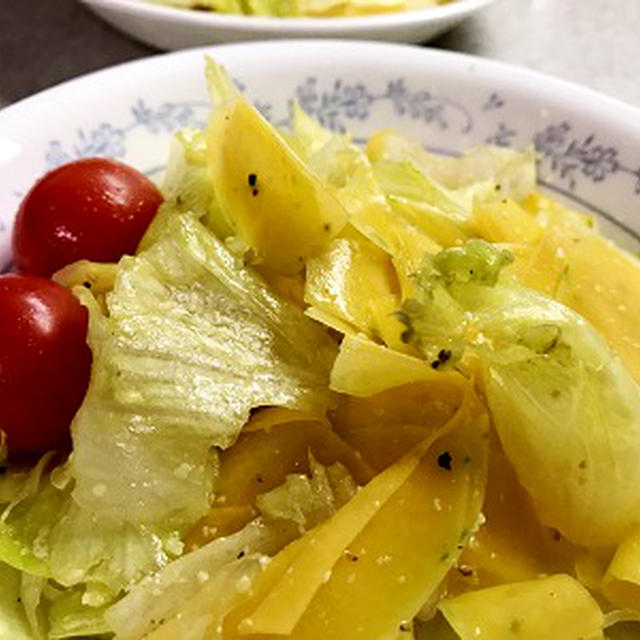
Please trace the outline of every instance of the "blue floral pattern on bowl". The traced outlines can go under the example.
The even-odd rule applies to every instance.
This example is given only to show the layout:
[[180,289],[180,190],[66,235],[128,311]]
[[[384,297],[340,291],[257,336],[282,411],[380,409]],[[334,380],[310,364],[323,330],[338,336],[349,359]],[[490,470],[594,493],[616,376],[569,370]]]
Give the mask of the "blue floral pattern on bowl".
[[[322,82],[315,76],[308,76],[295,87],[289,100],[284,102],[284,111],[268,101],[254,99],[253,103],[264,116],[281,127],[289,121],[293,101],[297,101],[303,109],[331,130],[342,133],[349,131],[355,122],[366,122],[383,106],[390,107],[397,118],[415,120],[440,130],[451,129],[462,135],[470,133],[476,125],[469,106],[441,95],[430,88],[412,88],[406,78],[397,77],[387,81],[380,91],[363,82],[350,82],[341,78]],[[543,185],[573,199],[579,204],[597,212],[639,242],[640,236],[631,228],[608,213],[574,196],[579,175],[597,184],[613,174],[629,176],[630,195],[640,195],[640,169],[626,164],[615,147],[600,142],[596,133],[580,138],[575,135],[571,124],[564,120],[548,124],[533,136],[540,169],[548,176],[554,176],[553,185],[548,178]],[[206,101],[163,102],[154,106],[139,98],[129,109],[130,121],[121,123],[102,122],[90,130],[78,129],[74,140],[51,140],[45,150],[43,168],[48,170],[74,159],[90,156],[126,157],[129,134],[140,128],[153,135],[166,134],[184,127],[204,127],[210,106]],[[485,137],[484,142],[501,146],[512,146],[518,142],[518,126],[509,123],[502,113],[509,100],[500,93],[492,90],[481,103],[483,124],[489,116],[495,120],[493,133]],[[163,166],[146,169],[151,174],[161,171]],[[247,88],[242,81],[235,82],[245,92]],[[456,153],[451,149],[436,149],[444,153]]]
[[[288,123],[292,104],[294,100],[308,113],[317,119],[323,126],[340,133],[346,133],[354,120],[367,121],[376,105],[385,101],[391,104],[394,111],[399,117],[404,117],[443,129],[456,127],[461,133],[468,133],[473,127],[473,121],[467,109],[460,104],[426,90],[409,91],[405,79],[399,78],[389,81],[385,90],[379,94],[369,90],[364,83],[349,83],[337,78],[328,89],[320,89],[317,77],[309,76],[296,88],[291,99],[287,103],[289,112],[277,118],[275,106],[266,101],[254,100],[254,106],[268,119],[281,127]],[[132,120],[119,126],[104,122],[99,124],[91,131],[77,130],[76,139],[65,144],[59,140],[50,140],[45,155],[44,169],[51,169],[77,158],[95,156],[121,158],[126,155],[125,139],[137,127],[142,127],[152,134],[172,132],[184,127],[203,127],[210,107],[208,102],[187,102],[181,103],[165,102],[153,108],[140,98],[130,109]],[[488,100],[494,100],[494,108],[498,108],[504,104],[495,93]],[[235,81],[240,90],[247,90],[242,82]]]
[[[275,124],[284,125],[290,118],[294,100],[331,130],[352,133],[356,142],[362,142],[376,129],[395,125],[436,152],[452,154],[481,143],[518,147],[534,144],[538,154],[540,184],[582,207],[601,214],[607,232],[630,249],[640,248],[640,235],[635,231],[634,204],[640,196],[640,158],[633,143],[639,133],[633,122],[633,114],[574,89],[540,77],[522,77],[529,72],[498,67],[492,62],[439,52],[374,45],[317,42],[297,45],[300,55],[292,56],[291,44],[283,43],[217,50],[215,54],[242,78],[236,84],[250,97],[256,107]],[[61,111],[68,114],[66,119],[47,119],[52,97],[35,98],[31,113],[37,127],[23,125],[24,119],[0,117],[0,149],[6,158],[18,158],[16,179],[4,175],[0,227],[0,258],[7,258],[10,243],[8,233],[11,217],[21,196],[38,174],[79,157],[108,156],[126,161],[151,175],[161,175],[171,132],[186,126],[202,127],[210,112],[201,75],[203,52],[196,51],[137,63],[128,70],[115,69],[105,72],[105,81],[89,77],[78,82],[76,90],[56,90]],[[623,117],[622,127],[612,126],[612,117],[602,118],[600,112]],[[103,102],[94,102],[105,82],[111,87]],[[265,67],[278,69],[273,76],[263,73]]]
[[[310,76],[295,89],[293,99],[307,112],[332,131],[346,133],[352,120],[368,120],[375,105],[383,101],[390,101],[397,116],[419,120],[443,129],[458,127],[461,133],[467,133],[475,126],[467,107],[426,90],[410,91],[403,77],[389,81],[384,92],[375,94],[363,83],[349,84],[338,78],[326,89],[320,89],[317,77]],[[126,152],[126,136],[137,127],[144,127],[152,134],[171,132],[184,127],[204,127],[210,106],[208,102],[163,103],[153,108],[140,99],[130,109],[133,121],[117,127],[112,123],[100,123],[92,131],[78,130],[76,140],[68,142],[66,146],[59,140],[50,141],[45,156],[45,168],[50,169],[75,159],[91,156],[123,157]],[[627,166],[619,160],[619,153],[614,147],[601,144],[593,133],[582,140],[572,137],[572,125],[565,121],[548,126],[534,135],[534,144],[541,162],[548,163],[550,170],[564,180],[572,191],[576,185],[575,174],[578,172],[596,182],[604,180],[608,175],[619,172],[632,176],[635,195],[640,193],[640,169]],[[510,147],[518,131],[499,119],[494,133],[485,139],[485,143]],[[275,107],[270,103],[254,99],[254,104],[264,116],[280,125],[287,125],[288,117],[274,119]],[[505,107],[505,100],[497,92],[491,92],[482,108],[485,112]],[[244,90],[244,84],[237,83]]]

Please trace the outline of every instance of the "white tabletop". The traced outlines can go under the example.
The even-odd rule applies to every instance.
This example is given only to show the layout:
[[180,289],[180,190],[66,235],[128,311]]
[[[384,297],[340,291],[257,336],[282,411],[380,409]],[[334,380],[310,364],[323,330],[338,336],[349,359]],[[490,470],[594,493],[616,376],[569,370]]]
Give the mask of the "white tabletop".
[[[640,0],[499,0],[496,4],[436,41],[431,46],[468,52],[525,66],[583,84],[640,107]],[[61,81],[120,62],[151,55],[155,50],[133,41],[102,23],[75,0],[0,0],[0,39],[0,106],[8,104]]]

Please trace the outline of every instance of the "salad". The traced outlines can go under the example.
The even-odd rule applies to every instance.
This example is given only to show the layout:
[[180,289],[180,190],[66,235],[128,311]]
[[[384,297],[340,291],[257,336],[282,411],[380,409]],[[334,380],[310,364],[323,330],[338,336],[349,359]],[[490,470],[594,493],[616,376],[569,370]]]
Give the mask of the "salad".
[[161,192],[135,170],[104,159],[83,160],[57,169],[37,182],[20,206],[14,230],[14,260],[21,273],[0,276],[0,638],[208,639],[581,640],[640,638],[640,403],[640,264],[601,236],[593,218],[543,196],[536,188],[535,152],[483,146],[451,159],[437,156],[391,130],[376,132],[363,150],[294,107],[290,129],[276,130],[245,100],[221,67],[208,60],[207,73],[213,109],[207,129],[178,131]]
[[337,17],[371,15],[428,8],[448,3],[452,0],[202,0],[198,1],[190,0],[152,0],[153,2],[174,7],[199,11],[260,16],[283,17]]

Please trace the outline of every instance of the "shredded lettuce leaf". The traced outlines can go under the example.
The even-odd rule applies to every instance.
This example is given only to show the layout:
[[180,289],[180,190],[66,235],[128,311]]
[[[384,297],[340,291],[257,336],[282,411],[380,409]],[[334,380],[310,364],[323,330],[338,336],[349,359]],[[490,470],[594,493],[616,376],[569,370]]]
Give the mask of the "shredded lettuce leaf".
[[462,247],[449,249],[428,260],[417,279],[422,298],[406,302],[399,316],[407,325],[406,338],[430,360],[435,368],[456,362],[466,348],[473,350],[484,363],[486,394],[491,414],[504,448],[524,487],[531,495],[542,521],[580,545],[609,545],[621,540],[640,522],[640,389],[604,340],[579,314],[540,293],[499,282],[498,272],[510,258],[498,248],[480,241],[472,241]]
[[15,500],[6,508],[0,524],[0,559],[16,567],[68,587],[84,583],[83,603],[101,607],[144,576],[164,566],[182,550],[175,533],[193,524],[210,507],[216,470],[214,446],[230,446],[256,405],[280,405],[322,413],[331,402],[327,376],[336,351],[333,341],[295,306],[272,295],[259,278],[243,268],[209,231],[189,215],[174,214],[168,222],[169,235],[136,257],[121,260],[113,291],[106,295],[107,317],[83,287],[78,293],[89,307],[94,358],[91,386],[73,425],[74,451],[66,470],[67,481],[61,489],[53,485],[48,474],[43,473],[46,460],[25,477]]
[[61,490],[53,486],[49,475],[43,477],[38,491],[15,506],[6,516],[0,529],[0,558],[9,564],[35,577],[50,578],[65,587],[83,584],[85,603],[97,606],[109,601],[118,595],[120,591],[168,562],[169,557],[164,548],[167,541],[145,529],[123,522],[122,518],[112,519],[97,516],[90,511],[82,509],[72,499],[69,488]]
[[60,592],[51,597],[48,607],[48,637],[52,640],[59,640],[67,638],[71,638],[108,635],[112,632],[104,619],[105,606],[89,606],[83,602],[84,594],[80,587]]
[[398,163],[409,163],[431,180],[435,180],[446,188],[454,190],[459,198],[466,198],[469,208],[472,204],[474,197],[487,198],[501,198],[510,197],[517,201],[522,200],[536,190],[535,152],[532,147],[523,152],[503,147],[485,145],[471,149],[455,157],[440,156],[430,153],[418,142],[404,137],[390,130],[376,132],[370,139],[367,145],[367,152],[372,162],[387,161]]
[[73,424],[74,452],[71,462],[75,501],[96,513],[125,518],[135,524],[171,526],[179,528],[200,518],[210,504],[215,468],[209,448],[231,446],[254,406],[271,405],[322,412],[332,400],[325,386],[336,349],[323,330],[307,319],[297,307],[272,295],[262,281],[242,266],[204,226],[188,215],[174,216],[169,222],[167,235],[138,257],[122,259],[114,290],[107,298],[109,317],[92,312],[92,332],[95,364],[93,379],[85,401]]
[[269,520],[283,520],[293,522],[302,534],[325,520],[355,495],[357,485],[345,467],[339,463],[326,467],[320,464],[310,455],[310,476],[303,474],[289,474],[284,483],[269,492],[259,495],[256,500],[256,505],[264,517]]
[[295,536],[294,531],[266,527],[259,521],[253,521],[237,533],[230,536],[218,538],[201,548],[178,559],[159,572],[149,576],[134,587],[126,596],[107,611],[105,617],[111,627],[122,640],[133,640],[144,636],[165,621],[177,614],[181,606],[198,592],[209,579],[214,579],[217,572],[240,557],[252,553],[274,553]]
[[0,638],[15,640],[33,640],[33,636],[23,608],[20,601],[21,572],[0,561]]
[[204,0],[196,3],[192,0],[151,0],[156,3],[184,9],[196,9],[200,11],[278,17],[290,17],[305,16],[326,17],[373,14],[395,11],[400,11],[431,7],[448,2],[449,0],[273,0],[247,0],[243,2],[236,0]]
[[248,581],[248,577],[268,564],[269,558],[298,536],[301,529],[312,528],[330,517],[355,494],[356,486],[349,472],[339,462],[327,468],[311,458],[311,476],[290,474],[282,485],[258,497],[257,504],[263,516],[252,521],[235,534],[219,537],[200,548],[179,558],[159,572],[141,581],[121,600],[108,610],[105,617],[119,640],[136,640],[155,630],[159,637],[170,638],[170,630],[174,630],[181,612],[188,608],[192,621],[208,619],[203,629],[209,629],[208,635],[199,630],[193,638],[209,638],[221,621],[211,618],[214,602],[204,597],[216,585],[223,583],[233,592],[236,585],[228,586],[229,573],[238,578],[238,561],[251,559],[241,580]]
[[[134,255],[109,265],[78,261],[53,276],[73,291],[89,311],[93,370],[88,393],[72,424],[73,452],[65,462],[47,454],[30,468],[11,465],[0,433],[0,637],[41,640],[113,635],[119,640],[219,640],[263,633],[315,639],[321,626],[339,640],[360,631],[369,637],[471,638],[483,624],[509,636],[512,620],[495,621],[486,613],[521,590],[514,610],[532,615],[529,636],[547,635],[530,603],[547,590],[547,582],[515,583],[543,572],[577,574],[545,579],[575,596],[554,615],[564,624],[581,596],[592,618],[578,621],[594,638],[626,633],[620,623],[639,620],[638,612],[615,608],[603,617],[586,595],[585,587],[619,607],[635,607],[635,600],[613,594],[607,580],[630,575],[606,569],[615,549],[631,558],[640,524],[640,390],[636,382],[633,303],[610,314],[606,304],[624,301],[638,266],[600,238],[583,217],[535,194],[535,153],[485,146],[448,159],[430,154],[419,144],[387,130],[373,135],[364,151],[345,134],[332,132],[293,105],[291,129],[277,130],[245,99],[223,68],[209,59],[206,72],[214,112],[206,131],[185,129],[175,135],[163,188],[165,200]],[[431,0],[205,0],[200,9],[268,15],[338,15],[413,8]],[[514,523],[500,514],[525,500],[535,532],[519,527],[517,545],[499,538]],[[420,610],[421,625],[410,620]]]
[[173,137],[169,152],[169,163],[163,180],[162,189],[164,201],[141,242],[138,251],[148,248],[166,232],[167,219],[177,213],[192,213],[222,240],[233,234],[233,227],[231,219],[220,205],[215,195],[214,187],[208,173],[206,139],[204,131],[193,129],[182,129]]

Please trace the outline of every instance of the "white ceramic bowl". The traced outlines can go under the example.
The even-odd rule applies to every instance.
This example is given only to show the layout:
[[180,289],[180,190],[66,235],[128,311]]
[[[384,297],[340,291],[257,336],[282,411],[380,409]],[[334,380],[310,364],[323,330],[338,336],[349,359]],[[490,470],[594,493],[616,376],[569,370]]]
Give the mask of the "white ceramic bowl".
[[415,11],[362,17],[336,18],[277,18],[220,14],[174,8],[150,3],[145,0],[80,0],[93,11],[115,27],[139,40],[156,47],[169,50],[239,41],[274,38],[350,38],[410,43],[421,43],[433,38],[456,25],[495,0],[455,0],[449,4]]
[[157,177],[165,164],[171,132],[183,126],[204,123],[209,109],[203,73],[203,56],[208,52],[224,63],[260,110],[278,124],[287,120],[291,99],[297,99],[305,109],[331,128],[350,131],[361,140],[377,129],[392,126],[431,147],[449,154],[486,142],[522,147],[534,143],[539,151],[539,174],[542,187],[571,201],[577,207],[601,214],[605,231],[629,249],[640,250],[640,111],[594,92],[523,69],[465,55],[397,45],[319,41],[285,41],[214,47],[153,57],[89,75],[36,95],[0,112],[0,264],[10,260],[10,228],[21,194],[46,170],[77,157],[99,155],[113,156]]

